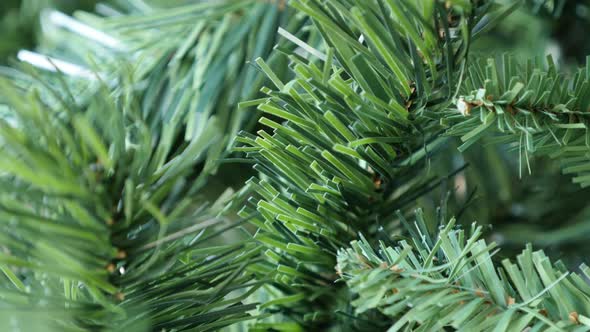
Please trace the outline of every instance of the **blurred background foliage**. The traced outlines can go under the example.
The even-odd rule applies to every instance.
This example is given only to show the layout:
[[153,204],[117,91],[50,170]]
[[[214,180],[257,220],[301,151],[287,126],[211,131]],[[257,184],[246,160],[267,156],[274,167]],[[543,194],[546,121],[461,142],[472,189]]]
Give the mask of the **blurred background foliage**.
[[[39,15],[43,9],[52,8],[69,14],[77,10],[86,11],[94,11],[95,7],[98,3],[108,3],[116,8],[124,9],[139,8],[145,6],[144,0],[111,0],[107,1],[89,0],[1,0],[0,5],[0,45],[0,63],[5,64],[7,60],[14,56],[20,49],[31,49],[38,43],[40,35],[40,24]],[[157,0],[153,1],[147,1],[150,5],[163,6],[176,6],[185,3],[195,1],[177,0]]]
[[36,44],[39,33],[39,13],[45,8],[55,8],[68,13],[78,9],[85,10],[92,10],[97,1],[95,0],[4,0],[0,2],[0,37],[0,62],[4,63],[20,49],[25,48],[31,48]]

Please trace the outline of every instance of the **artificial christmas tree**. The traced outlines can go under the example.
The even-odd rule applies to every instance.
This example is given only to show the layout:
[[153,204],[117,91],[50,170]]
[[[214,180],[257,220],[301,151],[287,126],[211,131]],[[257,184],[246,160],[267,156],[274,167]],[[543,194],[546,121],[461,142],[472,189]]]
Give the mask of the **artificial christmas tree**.
[[[569,47],[572,38],[556,39],[559,47],[536,35],[535,50],[512,47],[504,40],[509,32],[526,42],[532,37],[519,27],[521,18],[543,30],[556,24],[555,38],[563,37],[563,19],[573,26],[587,25],[586,4],[561,1],[445,1],[347,0],[225,1],[154,5],[139,0],[99,3],[95,14],[80,12],[73,17],[51,10],[41,13],[42,32],[36,52],[21,51],[13,68],[2,68],[0,135],[2,143],[0,213],[2,217],[0,302],[3,330],[110,331],[244,331],[590,331],[590,269],[583,263],[589,213],[586,207],[590,146],[586,117],[590,96],[588,66],[574,69],[581,56]],[[513,53],[489,54],[490,48]],[[555,47],[554,57],[543,55]]]

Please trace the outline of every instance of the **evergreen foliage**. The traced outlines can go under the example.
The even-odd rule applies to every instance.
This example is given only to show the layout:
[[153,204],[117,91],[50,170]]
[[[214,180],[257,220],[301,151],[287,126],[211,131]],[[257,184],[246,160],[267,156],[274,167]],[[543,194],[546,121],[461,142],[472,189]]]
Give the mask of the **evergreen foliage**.
[[[115,17],[94,20],[94,24],[124,28],[125,35],[108,30],[102,34],[86,32],[95,28],[55,12],[45,13],[46,24],[54,24],[40,49],[55,58],[34,55],[25,59],[56,72],[50,76],[25,66],[22,71],[5,70],[1,99],[7,115],[2,121],[2,214],[7,223],[2,223],[3,263],[18,268],[17,273],[28,281],[26,286],[10,267],[2,268],[13,285],[8,288],[4,328],[38,328],[49,319],[57,330],[142,328],[148,325],[155,329],[216,329],[242,320],[255,305],[240,302],[263,283],[244,271],[260,250],[248,240],[199,249],[203,241],[213,236],[202,233],[206,228],[221,222],[226,218],[217,216],[227,195],[212,199],[206,196],[217,193],[207,188],[207,177],[216,171],[232,131],[249,125],[242,115],[230,116],[239,98],[251,97],[262,77],[246,65],[243,58],[268,55],[280,14],[276,6],[243,2],[238,4],[202,4],[168,10],[157,15],[144,15],[132,22]],[[27,309],[42,313],[56,309],[55,316],[38,316],[39,322],[12,313]],[[186,26],[165,22],[180,11],[189,11]],[[137,31],[146,24],[161,26],[147,36]],[[90,35],[96,38],[77,45],[62,42],[68,40],[79,40]],[[232,35],[234,43],[210,43]],[[156,42],[171,34],[168,48]],[[130,53],[123,51],[121,44],[138,51]],[[152,48],[142,45],[151,40]],[[194,28],[195,19],[202,22]],[[62,41],[53,46],[52,40]]]
[[502,134],[494,138],[493,142],[515,143],[521,157],[526,163],[530,173],[529,155],[536,152],[548,154],[553,158],[559,158],[565,174],[577,174],[573,181],[585,187],[589,185],[587,148],[590,144],[590,138],[585,119],[589,107],[590,99],[588,66],[580,69],[569,79],[558,72],[551,58],[545,62],[539,59],[530,60],[526,63],[518,63],[508,56],[500,60],[490,59],[484,65],[480,63],[472,66],[462,87],[466,93],[457,100],[457,107],[467,120],[457,120],[458,116],[447,116],[441,120],[455,123],[446,134],[460,136],[464,143],[458,148],[461,152],[485,135],[488,128],[495,129]]
[[[184,322],[180,326],[209,323],[208,319],[199,317],[193,298],[184,306],[170,301],[181,301],[189,279],[210,278],[202,292],[203,304],[214,308],[228,304],[218,301],[228,289],[246,287],[247,276],[235,275],[242,264],[257,250],[243,242],[199,252],[198,247],[202,237],[201,230],[220,221],[216,217],[219,208],[210,205],[197,193],[204,184],[197,180],[199,171],[194,164],[203,163],[208,144],[216,134],[213,126],[202,135],[163,154],[161,150],[167,143],[147,127],[132,93],[127,95],[131,87],[123,88],[119,97],[105,86],[76,101],[72,91],[65,88],[65,97],[51,87],[31,82],[32,89],[24,91],[10,81],[3,80],[2,87],[4,101],[14,117],[11,122],[2,119],[2,202],[0,210],[5,221],[2,225],[3,263],[19,268],[19,274],[26,278],[27,286],[6,266],[3,270],[16,289],[5,289],[12,310],[28,303],[42,313],[49,308],[64,316],[64,320],[59,320],[59,330],[75,330],[79,328],[122,327],[121,319],[144,319],[143,315],[137,316],[125,313],[138,310],[155,311],[150,317],[155,326],[165,317],[162,327],[175,326],[165,309],[174,307],[173,320],[182,320],[177,314],[185,310],[190,313],[198,323]],[[154,283],[158,283],[158,295],[138,303]],[[175,126],[171,137],[183,135],[182,126]],[[239,258],[227,254],[239,249],[243,250]],[[191,282],[189,291],[200,292]],[[219,259],[209,259],[214,252]],[[235,266],[235,271],[228,269],[226,265]],[[236,277],[238,285],[231,284]]]
[[[565,1],[459,0],[452,1],[358,0],[223,0],[176,3],[113,1],[98,4],[95,13],[77,12],[71,17],[51,8],[40,15],[42,32],[35,52],[19,51],[17,64],[0,70],[0,329],[10,331],[247,331],[590,331],[590,269],[580,261],[582,246],[571,250],[589,234],[585,196],[590,180],[590,136],[586,116],[590,106],[589,65],[573,70],[551,57],[531,57],[532,52],[515,51],[513,55],[482,54],[486,44],[499,45],[511,27],[510,14],[535,16],[539,27],[561,19],[585,24],[584,2],[574,6]],[[516,184],[510,180],[524,169],[541,172]],[[472,224],[474,215],[495,229]],[[559,169],[574,176],[572,186],[559,173]],[[535,252],[527,240],[548,248]],[[478,199],[477,188],[490,196]]]
[[[340,1],[321,2],[297,1],[291,5],[311,17],[328,45],[327,55],[321,55],[322,63],[316,63],[293,54],[290,58],[295,78],[287,84],[275,79],[276,91],[264,90],[271,97],[241,104],[246,107],[259,102],[258,108],[269,116],[261,118],[260,122],[274,130],[273,136],[259,130],[259,138],[245,132],[236,140],[244,145],[237,148],[256,161],[255,169],[265,176],[260,180],[250,179],[247,188],[258,193],[241,213],[244,218],[256,209],[261,215],[253,220],[258,228],[254,238],[268,247],[269,266],[279,273],[276,287],[287,297],[317,303],[285,303],[294,319],[316,321],[331,320],[332,289],[325,287],[334,281],[335,250],[355,237],[358,231],[372,235],[391,230],[391,223],[396,219],[395,210],[406,206],[436,185],[437,178],[420,176],[425,164],[427,153],[440,143],[432,121],[417,115],[427,107],[443,107],[450,93],[447,82],[452,79],[456,72],[441,70],[445,63],[455,65],[466,51],[468,41],[459,34],[456,38],[436,36],[431,26],[426,38],[417,37],[417,29],[424,29],[424,17],[409,6],[398,12],[397,6],[380,2],[365,2],[353,8],[351,3]],[[446,8],[437,5],[427,9],[446,19],[449,14]],[[263,60],[258,60],[259,65],[271,78],[275,77]],[[428,55],[425,65],[418,59],[419,52]],[[352,27],[344,29],[337,23],[354,22]],[[270,118],[280,118],[286,121],[283,125]],[[366,43],[379,50],[375,55]],[[318,314],[308,312],[317,305]],[[391,21],[390,14],[402,22]],[[392,30],[396,23],[401,25],[398,30]],[[362,34],[367,42],[357,39]]]
[[391,319],[391,330],[404,330],[435,331],[450,327],[471,331],[522,331],[529,327],[533,330],[552,330],[578,331],[580,323],[589,326],[589,318],[578,313],[588,313],[590,302],[590,289],[585,278],[589,278],[590,270],[586,265],[581,266],[583,275],[568,272],[561,262],[553,264],[542,251],[535,251],[529,246],[516,258],[517,264],[505,258],[498,267],[492,260],[496,247],[481,240],[482,228],[473,224],[469,232],[454,228],[454,218],[440,227],[436,237],[421,233],[426,228],[418,210],[417,221],[410,232],[413,236],[409,241],[403,240],[394,249],[381,243],[377,253],[364,237],[351,243],[351,248],[339,251],[337,270],[352,291],[359,295],[352,303],[358,313],[376,308]]

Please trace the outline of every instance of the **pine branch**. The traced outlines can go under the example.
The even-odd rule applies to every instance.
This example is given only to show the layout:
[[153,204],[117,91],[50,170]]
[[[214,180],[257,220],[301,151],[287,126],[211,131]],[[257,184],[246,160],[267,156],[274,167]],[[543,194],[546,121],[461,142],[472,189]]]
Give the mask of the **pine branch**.
[[402,208],[436,187],[441,180],[432,174],[422,173],[431,154],[442,141],[438,139],[437,124],[424,115],[425,110],[444,110],[455,91],[451,87],[457,82],[471,36],[469,30],[475,26],[482,30],[512,7],[505,7],[458,5],[447,7],[441,2],[420,3],[381,1],[292,1],[291,5],[311,18],[327,46],[323,48],[305,43],[285,33],[286,38],[299,45],[303,52],[289,55],[295,78],[287,83],[277,77],[263,60],[257,60],[260,69],[266,73],[277,89],[262,89],[269,97],[243,103],[242,107],[257,106],[266,115],[259,122],[273,129],[273,134],[259,130],[258,137],[244,132],[236,139],[239,150],[257,163],[254,167],[262,176],[249,181],[242,196],[255,193],[241,212],[242,217],[260,212],[253,222],[259,229],[253,237],[267,248],[268,263],[261,265],[260,270],[277,272],[275,291],[290,300],[278,301],[275,306],[291,319],[316,328],[326,328],[332,320],[334,296],[339,290],[328,286],[334,279],[335,251],[359,231],[373,236],[397,230],[395,209]]
[[[529,245],[517,258],[517,264],[507,259],[502,261],[502,267],[495,265],[492,256],[496,253],[495,244],[488,244],[480,239],[481,227],[473,226],[469,235],[459,229],[454,229],[454,218],[448,224],[440,227],[438,236],[431,238],[426,234],[411,239],[409,243],[402,240],[397,247],[387,247],[382,243],[376,252],[363,236],[360,241],[353,241],[349,249],[339,251],[337,270],[347,285],[358,297],[352,302],[358,314],[375,308],[390,318],[390,331],[411,330],[442,330],[448,327],[460,330],[479,331],[510,331],[541,330],[570,331],[586,330],[590,325],[590,290],[585,278],[590,277],[590,270],[586,265],[581,266],[582,275],[568,272],[560,261],[552,264],[542,251],[533,252]],[[416,229],[424,229],[422,224],[418,218]]]
[[452,127],[447,131],[447,135],[460,136],[464,144],[458,148],[462,152],[487,133],[495,133],[494,142],[511,143],[519,153],[521,164],[526,164],[530,171],[529,154],[547,155],[560,161],[565,174],[576,174],[572,181],[585,187],[590,185],[590,177],[587,152],[590,149],[586,115],[590,105],[590,95],[588,91],[588,66],[577,71],[573,77],[567,77],[560,73],[549,57],[546,63],[538,59],[520,64],[508,56],[500,60],[490,59],[485,63],[471,65],[463,87],[464,95],[458,99],[456,104],[458,112],[445,114],[441,122]]

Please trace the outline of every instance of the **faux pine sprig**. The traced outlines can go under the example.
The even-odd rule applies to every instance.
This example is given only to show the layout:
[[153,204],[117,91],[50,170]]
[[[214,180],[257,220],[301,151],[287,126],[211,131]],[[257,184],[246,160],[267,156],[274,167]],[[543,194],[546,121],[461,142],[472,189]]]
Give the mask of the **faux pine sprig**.
[[287,82],[281,80],[263,59],[256,61],[277,89],[261,89],[269,97],[242,103],[243,108],[255,106],[265,114],[259,122],[270,128],[273,134],[260,130],[257,136],[244,132],[237,137],[237,150],[256,162],[254,167],[262,175],[247,182],[243,195],[254,193],[240,213],[243,218],[259,212],[252,222],[258,229],[253,238],[267,248],[268,262],[259,268],[277,272],[274,288],[288,299],[276,303],[289,318],[315,328],[327,328],[334,319],[334,290],[328,287],[334,280],[335,251],[361,231],[375,237],[381,232],[395,232],[398,224],[394,211],[408,205],[437,186],[441,179],[433,174],[423,173],[431,154],[445,139],[439,137],[439,124],[425,116],[427,111],[444,110],[455,90],[448,88],[457,82],[474,31],[482,31],[512,8],[492,5],[472,6],[466,3],[447,6],[439,2],[418,3],[385,1],[292,1],[291,5],[311,18],[325,45],[309,45],[285,32],[285,38],[300,46],[302,52],[288,55],[295,78]]
[[412,226],[417,237],[402,241],[395,247],[386,246],[383,242],[374,247],[364,237],[351,243],[351,248],[339,251],[337,271],[357,298],[352,302],[358,312],[377,309],[390,318],[389,331],[416,330],[422,331],[441,330],[450,327],[461,330],[478,331],[523,331],[529,329],[543,331],[580,331],[590,329],[590,289],[585,279],[589,277],[590,269],[583,264],[580,268],[582,274],[570,272],[559,262],[554,263],[541,251],[533,251],[530,245],[518,256],[515,263],[505,258],[500,266],[495,263],[493,257],[498,251],[494,243],[488,244],[481,238],[482,228],[473,224],[469,232],[456,228],[454,218],[439,228],[435,237],[419,232],[425,228],[420,218]]
[[586,279],[590,277],[590,269],[585,264],[580,267],[581,274],[569,272],[561,262],[554,263],[541,251],[533,251],[530,245],[514,261],[503,259],[501,265],[495,263],[494,256],[498,250],[494,243],[488,244],[481,239],[482,228],[474,224],[468,232],[455,227],[454,218],[439,228],[435,237],[420,231],[426,229],[422,219],[418,218],[413,227],[412,238],[393,247],[384,244],[372,245],[364,237],[351,243],[351,248],[339,250],[337,272],[356,296],[352,303],[358,313],[377,310],[389,317],[389,331],[439,331],[450,328],[461,331],[584,331],[590,330],[590,289]]
[[458,150],[463,151],[488,133],[495,133],[492,142],[503,143],[512,143],[518,152],[522,168],[526,165],[531,172],[529,157],[533,155],[548,155],[559,160],[565,174],[575,174],[573,181],[585,187],[590,185],[590,179],[587,153],[590,148],[590,132],[587,127],[587,116],[590,105],[590,95],[588,87],[589,67],[580,68],[572,75],[563,75],[550,58],[546,60],[536,59],[525,62],[519,62],[507,55],[499,59],[492,59],[475,63],[468,69],[462,89],[465,93],[456,100],[456,114],[444,113],[441,123],[452,126],[446,134],[461,137],[463,143]]

